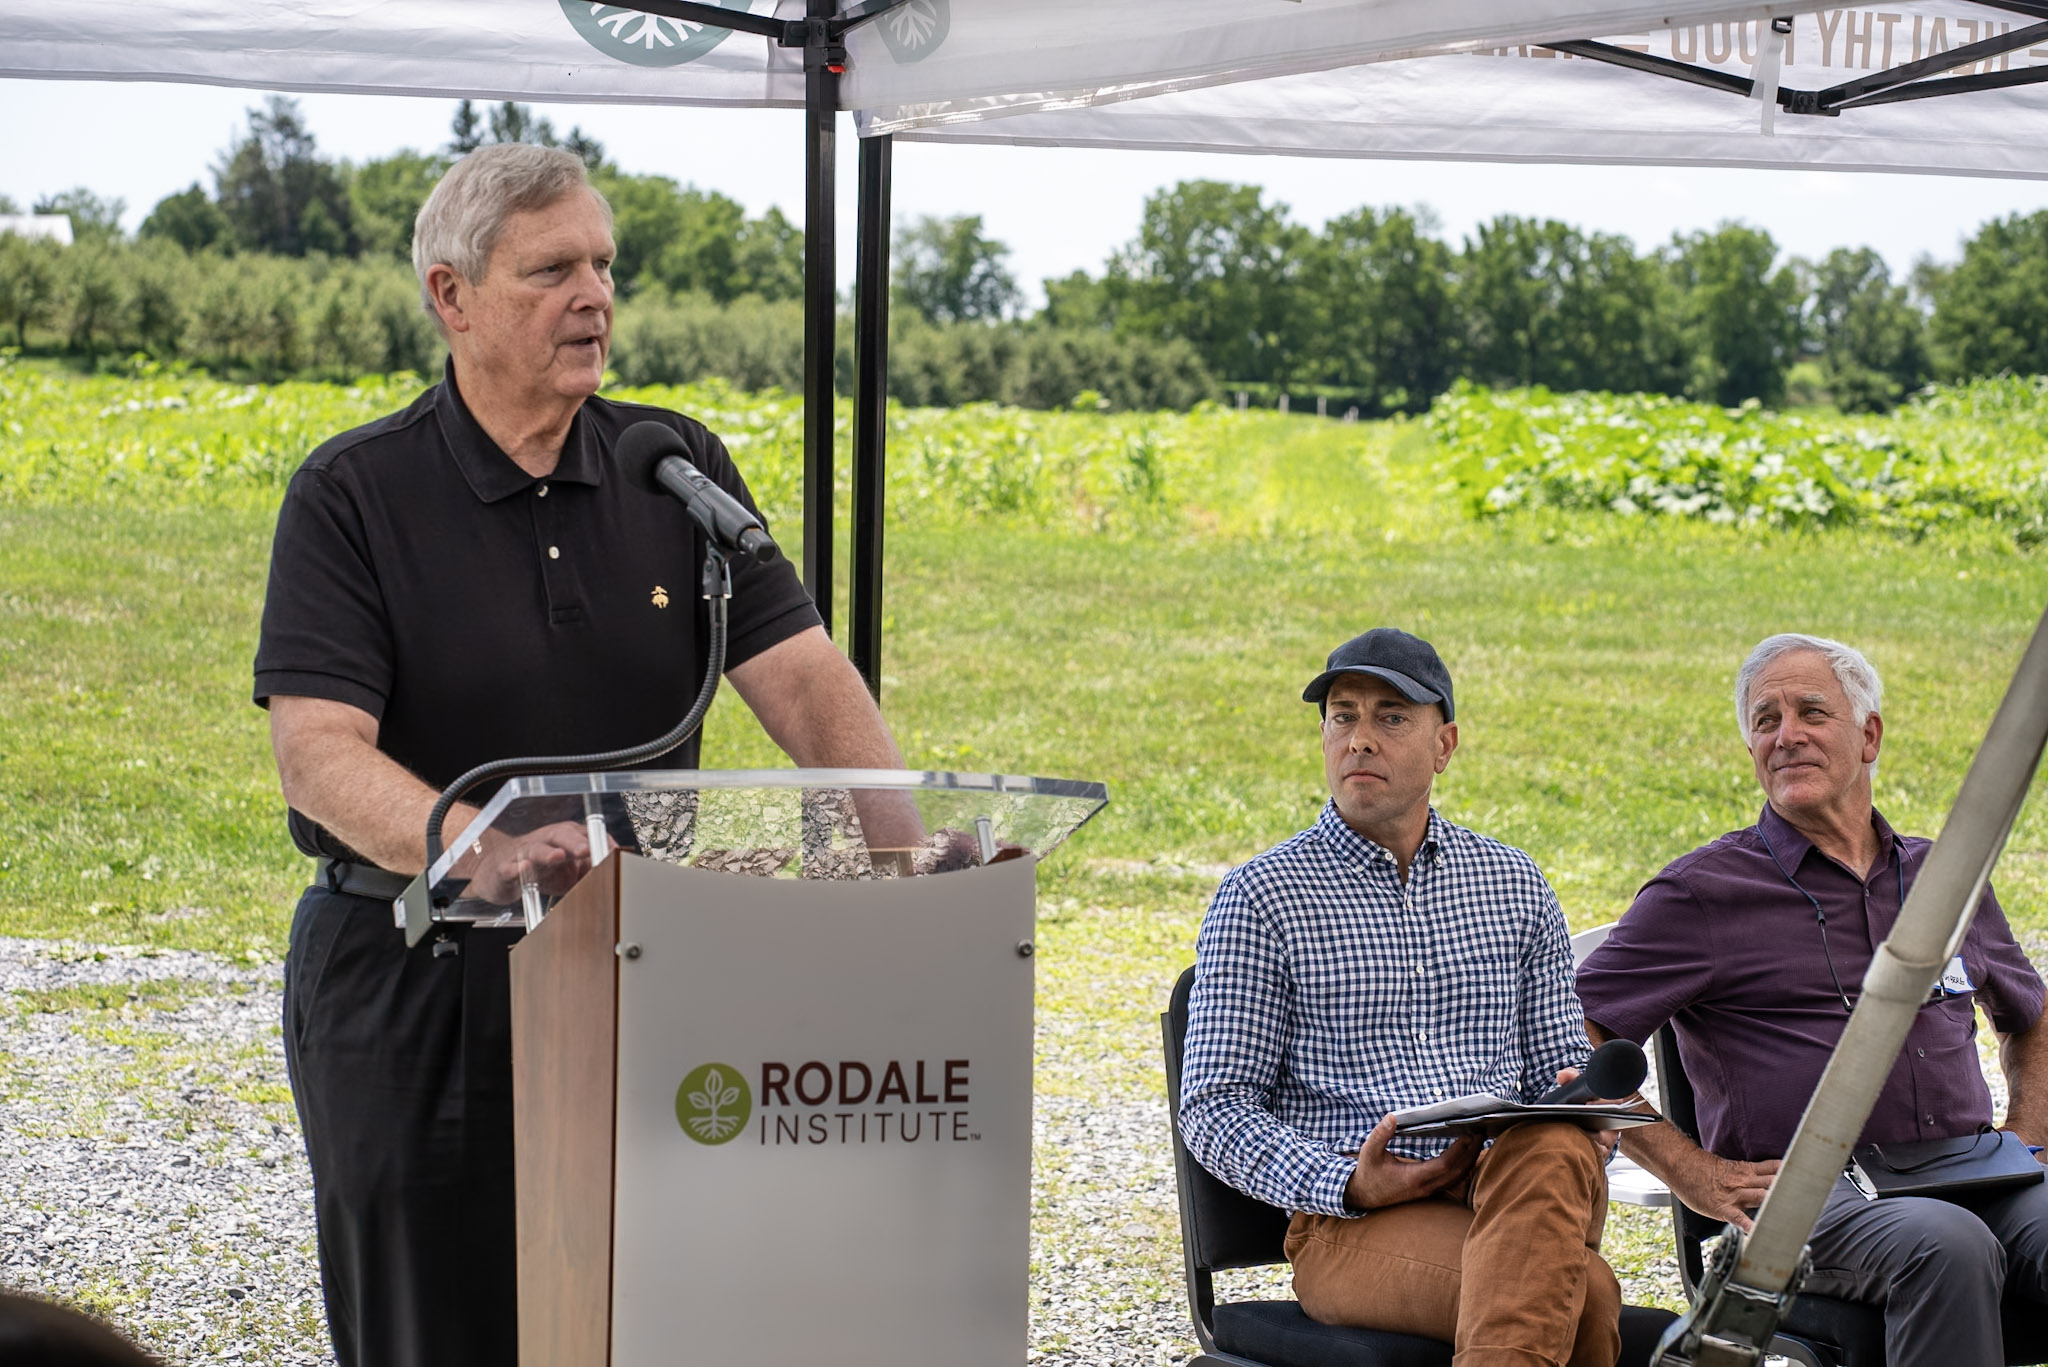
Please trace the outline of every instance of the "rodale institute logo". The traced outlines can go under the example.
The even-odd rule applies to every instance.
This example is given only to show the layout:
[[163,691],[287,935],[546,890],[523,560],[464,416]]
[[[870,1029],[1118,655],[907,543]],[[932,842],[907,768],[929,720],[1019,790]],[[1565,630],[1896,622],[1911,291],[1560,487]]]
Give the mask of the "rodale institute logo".
[[685,1077],[677,1093],[675,1105],[678,1120],[686,1136],[702,1144],[717,1145],[725,1143],[744,1131],[752,1110],[752,1101],[747,1083],[738,1070],[723,1063],[707,1063],[696,1068]]
[[693,1142],[716,1146],[745,1136],[748,1144],[771,1148],[794,1146],[934,1146],[981,1141],[971,1098],[973,1065],[969,1058],[878,1059],[859,1060],[761,1061],[756,1075],[723,1062],[701,1064],[688,1073],[677,1090],[674,1106],[680,1127]]
[[928,56],[946,40],[950,26],[950,0],[906,0],[883,14],[877,24],[886,46],[899,65],[917,62]]
[[[583,0],[557,0],[563,12],[581,36],[601,52],[623,62],[644,67],[673,67],[704,57],[731,35],[731,30],[690,21],[659,16],[626,7]],[[751,0],[710,0],[724,8],[743,11],[750,9]]]

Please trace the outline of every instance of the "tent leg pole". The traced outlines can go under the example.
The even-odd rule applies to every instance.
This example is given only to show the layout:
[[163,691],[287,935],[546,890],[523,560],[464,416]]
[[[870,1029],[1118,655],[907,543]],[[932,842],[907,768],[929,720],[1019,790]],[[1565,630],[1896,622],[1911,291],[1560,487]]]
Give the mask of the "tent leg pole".
[[[807,53],[805,124],[806,170],[805,227],[804,484],[803,579],[830,635],[833,626],[834,386],[836,319],[835,143],[838,77],[813,54]],[[827,18],[833,13],[833,0],[809,0],[808,9],[812,18]]]
[[854,406],[852,591],[849,656],[876,699],[880,701],[884,552],[892,158],[892,138],[881,136],[859,139],[859,194],[855,317],[856,393]]

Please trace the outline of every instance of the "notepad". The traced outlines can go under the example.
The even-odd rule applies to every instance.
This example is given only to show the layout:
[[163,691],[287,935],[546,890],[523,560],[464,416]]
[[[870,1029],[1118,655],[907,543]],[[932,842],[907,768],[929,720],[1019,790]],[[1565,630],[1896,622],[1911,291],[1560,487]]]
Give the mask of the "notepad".
[[1473,1094],[1397,1113],[1395,1133],[1406,1136],[1454,1135],[1473,1132],[1490,1133],[1514,1124],[1533,1121],[1570,1123],[1592,1131],[1620,1130],[1658,1122],[1662,1117],[1626,1106],[1583,1103],[1565,1104],[1526,1104],[1487,1094]]

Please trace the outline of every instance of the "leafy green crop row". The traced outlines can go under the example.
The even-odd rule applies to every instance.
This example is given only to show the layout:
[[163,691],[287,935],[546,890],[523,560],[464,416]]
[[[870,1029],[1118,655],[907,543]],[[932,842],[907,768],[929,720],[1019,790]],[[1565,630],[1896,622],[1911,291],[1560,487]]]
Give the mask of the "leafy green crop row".
[[[271,501],[308,452],[334,434],[404,407],[424,383],[411,373],[367,378],[345,386],[308,382],[242,386],[144,364],[134,376],[80,376],[29,364],[0,362],[0,505],[121,503],[142,506],[224,503],[253,507]],[[891,518],[998,516],[1030,526],[1125,530],[1177,521],[1240,467],[1252,433],[1283,434],[1294,424],[1270,414],[1242,414],[1210,406],[1185,414],[1043,412],[983,404],[950,409],[890,409],[888,501]],[[795,519],[801,505],[802,407],[800,399],[772,390],[751,395],[712,379],[692,385],[609,389],[610,396],[671,407],[698,417],[724,438],[771,518]],[[842,447],[850,440],[850,406],[841,403],[838,422]]]
[[[1269,414],[1239,414],[1206,405],[1187,415],[1041,411],[988,404],[912,409],[891,405],[887,452],[889,516],[914,521],[923,515],[992,516],[1035,527],[1126,531],[1176,521],[1221,475],[1221,456],[1252,432],[1278,422]],[[765,509],[785,517],[795,516],[801,499],[802,400],[778,393],[747,395],[715,382],[611,391],[615,396],[675,408],[700,418],[725,440]],[[848,439],[850,409],[842,404],[838,425],[842,446]],[[850,473],[841,461],[842,494]]]
[[1604,510],[1630,516],[1697,518],[1716,523],[1803,526],[1864,524],[1913,531],[1963,519],[1983,519],[2006,529],[2023,545],[2048,540],[2048,378],[2001,377],[1932,388],[1888,418],[1847,418],[1770,412],[1750,403],[1734,410],[1653,395],[1555,394],[1541,388],[1492,392],[1461,384],[1436,401],[1426,423],[1470,512],[1486,517],[1535,506]]
[[[985,404],[943,409],[890,408],[887,500],[892,523],[989,519],[1049,530],[1333,533],[1350,525],[1361,498],[1402,504],[1405,515],[1435,522],[1450,515],[1443,492],[1481,519],[1542,507],[1725,524],[1800,527],[1860,524],[1915,533],[1944,525],[1992,526],[2024,546],[2048,541],[2048,380],[2002,378],[1933,389],[1887,418],[1855,418],[1713,407],[1654,395],[1554,394],[1541,388],[1496,392],[1461,385],[1437,401],[1423,430],[1436,444],[1390,466],[1365,427],[1203,405],[1186,414],[1037,411]],[[268,505],[307,453],[327,437],[406,405],[424,382],[405,372],[340,386],[306,382],[249,387],[143,365],[133,377],[73,375],[0,356],[0,504]],[[795,521],[802,501],[802,401],[776,390],[749,394],[712,379],[692,385],[610,389],[609,394],[693,413],[725,439],[771,519]],[[838,409],[841,482],[849,475],[850,407]]]
[[421,382],[410,374],[366,378],[349,387],[302,381],[265,386],[231,384],[145,365],[131,378],[103,374],[85,377],[29,365],[0,363],[0,505],[123,503],[144,506],[223,503],[250,506],[271,502],[307,453],[327,437],[402,407],[418,394]]

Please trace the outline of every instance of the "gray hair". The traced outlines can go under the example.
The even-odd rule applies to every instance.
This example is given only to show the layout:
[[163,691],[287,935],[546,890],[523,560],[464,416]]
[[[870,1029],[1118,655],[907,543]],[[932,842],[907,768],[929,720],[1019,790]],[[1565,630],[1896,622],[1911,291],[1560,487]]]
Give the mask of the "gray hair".
[[592,195],[611,223],[611,206],[589,182],[583,160],[566,150],[522,143],[502,143],[480,147],[462,158],[442,176],[416,217],[412,254],[424,308],[439,323],[427,282],[430,268],[445,264],[473,283],[482,280],[493,250],[509,219],[515,214],[548,207],[580,189]]
[[1774,661],[1788,654],[1807,651],[1822,656],[1843,688],[1850,705],[1854,723],[1859,726],[1873,713],[1881,710],[1882,684],[1877,671],[1859,650],[1835,640],[1797,633],[1781,633],[1765,639],[1750,652],[1737,673],[1734,698],[1739,731],[1747,745],[1749,733],[1748,696],[1757,676]]

